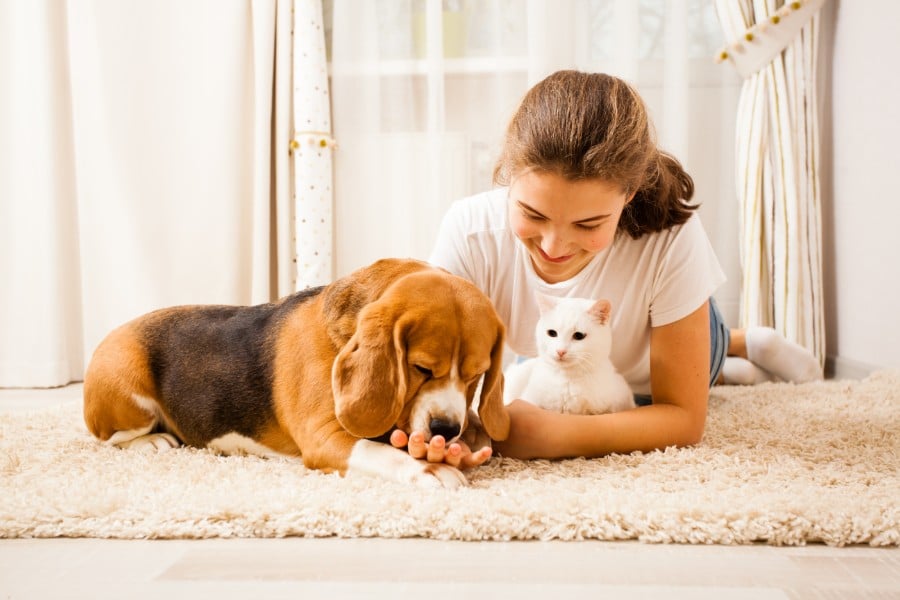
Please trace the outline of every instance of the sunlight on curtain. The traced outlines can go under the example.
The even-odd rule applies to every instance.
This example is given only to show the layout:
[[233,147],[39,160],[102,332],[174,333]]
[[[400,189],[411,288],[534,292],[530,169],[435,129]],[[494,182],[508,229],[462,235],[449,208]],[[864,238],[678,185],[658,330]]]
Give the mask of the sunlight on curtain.
[[453,200],[492,188],[492,170],[506,124],[528,87],[555,70],[567,68],[607,72],[626,78],[638,87],[650,107],[662,147],[676,154],[696,180],[702,218],[730,280],[716,295],[728,321],[737,318],[739,287],[738,229],[733,174],[734,118],[741,78],[715,65],[709,58],[723,40],[712,4],[701,0],[378,0],[363,3],[352,0],[324,0],[326,36],[329,40],[334,130],[340,145],[335,157],[335,260],[337,277],[386,255],[427,258],[441,218]]
[[[55,386],[79,379],[97,343],[115,326],[152,309],[184,303],[253,303],[271,300],[277,251],[272,226],[278,175],[272,162],[273,132],[281,121],[273,113],[273,92],[290,72],[275,73],[276,22],[290,17],[290,3],[275,0],[223,3],[212,0],[187,0],[176,3],[123,3],[116,0],[0,2],[0,79],[5,87],[0,99],[0,273],[0,386]],[[289,129],[285,123],[281,147],[286,157]]]
[[819,178],[818,102],[816,95],[818,40],[818,12],[823,0],[808,0],[785,3],[717,0],[717,10],[730,44],[719,51],[719,60],[730,60],[745,78],[738,114],[736,180],[742,216],[741,255],[743,272],[740,322],[742,326],[768,325],[815,353],[823,365],[825,360],[824,317],[821,253],[821,204]]

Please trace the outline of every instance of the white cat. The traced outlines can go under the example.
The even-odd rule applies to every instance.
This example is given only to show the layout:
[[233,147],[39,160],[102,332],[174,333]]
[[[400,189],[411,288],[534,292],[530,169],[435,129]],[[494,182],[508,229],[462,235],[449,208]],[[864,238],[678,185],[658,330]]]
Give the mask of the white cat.
[[518,398],[550,410],[580,414],[599,414],[635,408],[633,393],[623,376],[616,371],[609,358],[611,350],[610,301],[602,299],[597,301],[580,298],[557,298],[537,293],[540,316],[535,330],[538,356],[509,366],[505,373],[504,402],[508,404]]

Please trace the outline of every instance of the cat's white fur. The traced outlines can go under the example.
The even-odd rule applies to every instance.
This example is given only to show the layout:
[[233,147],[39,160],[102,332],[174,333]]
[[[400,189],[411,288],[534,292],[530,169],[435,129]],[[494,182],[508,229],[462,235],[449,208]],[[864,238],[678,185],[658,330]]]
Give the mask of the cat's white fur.
[[537,298],[540,315],[535,331],[538,356],[509,366],[505,372],[504,401],[508,404],[515,399],[522,399],[547,409],[573,414],[599,414],[635,408],[633,393],[622,375],[618,373],[609,359],[612,345],[610,320],[611,306],[609,301],[578,298],[557,298],[538,293]]

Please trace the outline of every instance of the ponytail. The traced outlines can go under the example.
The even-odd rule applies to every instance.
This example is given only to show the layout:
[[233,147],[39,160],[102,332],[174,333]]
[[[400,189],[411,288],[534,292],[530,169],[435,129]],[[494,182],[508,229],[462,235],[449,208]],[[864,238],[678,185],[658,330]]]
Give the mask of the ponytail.
[[646,233],[657,232],[685,223],[699,206],[690,202],[694,194],[694,184],[692,178],[683,168],[679,161],[671,155],[662,151],[657,151],[657,156],[650,163],[644,183],[636,192],[633,199],[624,207],[618,228],[636,240]]

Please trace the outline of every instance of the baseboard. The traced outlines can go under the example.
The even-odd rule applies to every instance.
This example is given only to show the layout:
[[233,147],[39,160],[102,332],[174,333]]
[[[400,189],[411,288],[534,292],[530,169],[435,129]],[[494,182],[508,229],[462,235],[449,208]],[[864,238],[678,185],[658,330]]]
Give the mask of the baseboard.
[[832,356],[827,356],[824,369],[825,377],[829,379],[864,379],[872,373],[883,368],[883,367],[845,358]]

